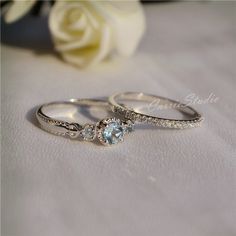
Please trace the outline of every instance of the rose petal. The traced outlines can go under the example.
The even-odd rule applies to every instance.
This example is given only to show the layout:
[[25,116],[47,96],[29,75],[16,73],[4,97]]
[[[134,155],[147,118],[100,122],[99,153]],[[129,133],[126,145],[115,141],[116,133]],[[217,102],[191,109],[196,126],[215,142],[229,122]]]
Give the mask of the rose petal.
[[6,13],[4,17],[4,18],[7,23],[11,23],[19,19],[23,16],[32,8],[36,1],[37,0],[31,0],[25,1],[27,0],[21,1],[17,1],[15,0],[11,5],[7,12]]
[[[50,32],[51,30],[53,36],[59,40],[66,41],[70,42],[68,41],[75,40],[76,37],[78,41],[79,39],[80,41],[79,35],[72,34],[69,27],[63,23],[63,20],[68,17],[66,17],[67,12],[71,10],[73,10],[77,8],[81,9],[88,19],[89,20],[84,23],[90,23],[92,27],[97,28],[99,28],[99,25],[97,21],[97,14],[92,15],[90,10],[89,12],[90,5],[89,5],[85,2],[73,2],[59,1],[54,4],[50,13],[49,20],[49,24]],[[85,29],[87,25],[84,25]]]
[[111,33],[112,33],[110,28],[107,24],[102,27],[101,34],[100,44],[96,46],[89,47],[76,50],[68,51],[63,53],[62,55],[64,59],[64,60],[68,61],[68,62],[80,67],[85,67],[93,65],[107,57],[110,51],[111,43]]
[[111,26],[113,30],[114,34],[114,41],[115,47],[118,53],[119,54],[125,56],[129,56],[134,53],[135,49],[136,49],[141,38],[145,30],[145,19],[143,11],[141,6],[139,2],[135,1],[130,1],[126,2],[122,1],[116,1],[102,2],[92,1],[92,3],[97,10],[103,15],[106,20]]
[[98,40],[95,33],[91,27],[87,27],[83,35],[80,39],[81,40],[77,40],[65,43],[58,43],[60,44],[56,45],[56,49],[61,52],[76,49],[78,49],[87,45],[95,45]]

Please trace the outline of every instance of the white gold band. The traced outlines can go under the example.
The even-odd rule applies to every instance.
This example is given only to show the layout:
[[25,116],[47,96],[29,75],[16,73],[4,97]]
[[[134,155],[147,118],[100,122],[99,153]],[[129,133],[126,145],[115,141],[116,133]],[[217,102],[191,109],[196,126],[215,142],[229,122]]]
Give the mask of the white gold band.
[[[75,108],[79,106],[104,106],[108,111],[109,105],[107,101],[92,99],[72,99],[68,101],[58,102],[54,102],[46,104],[40,106],[36,113],[36,116],[42,128],[43,129],[51,133],[58,135],[66,136],[72,138],[81,138],[86,141],[92,141],[97,137],[102,144],[107,145],[115,144],[123,140],[123,135],[129,133],[133,128],[133,123],[127,119],[121,120],[117,118],[113,117],[104,119],[94,124],[85,124],[83,125],[76,122],[68,122],[64,120],[55,118],[50,115],[52,110],[58,110],[72,106]],[[73,110],[77,111],[76,109]]]
[[[174,100],[154,95],[147,94],[136,92],[127,92],[115,94],[109,97],[109,103],[111,107],[112,111],[118,113],[126,118],[131,120],[135,122],[147,123],[152,124],[156,126],[167,128],[173,128],[180,129],[196,127],[200,126],[200,125],[203,120],[202,116],[196,110],[191,107]],[[173,109],[177,110],[183,114],[188,116],[188,119],[172,119],[154,116],[134,111],[134,109],[123,104],[119,100],[135,101],[139,101],[143,102],[152,103],[155,99],[159,101],[163,104],[168,104],[173,107]]]

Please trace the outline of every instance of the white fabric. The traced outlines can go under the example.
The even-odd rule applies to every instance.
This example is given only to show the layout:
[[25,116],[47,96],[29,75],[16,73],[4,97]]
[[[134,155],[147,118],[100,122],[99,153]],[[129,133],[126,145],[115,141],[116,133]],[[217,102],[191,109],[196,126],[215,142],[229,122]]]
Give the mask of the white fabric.
[[[13,25],[3,28],[3,40],[8,41],[2,45],[2,217],[3,236],[10,236],[114,236],[158,236],[206,236],[232,236],[236,234],[235,141],[235,119],[236,115],[235,102],[236,98],[235,87],[235,7],[235,3],[184,3],[145,5],[147,20],[147,32],[136,54],[133,58],[102,65],[86,71],[82,71],[63,62],[49,51],[40,19],[25,19]],[[220,100],[214,104],[197,105],[194,107],[205,115],[205,121],[202,127],[183,131],[159,129],[138,129],[121,144],[109,148],[90,143],[74,141],[49,134],[36,126],[34,115],[35,107],[42,103],[74,97],[86,98],[106,96],[116,91],[143,91],[182,100],[190,93],[195,93],[203,99],[214,93]]]

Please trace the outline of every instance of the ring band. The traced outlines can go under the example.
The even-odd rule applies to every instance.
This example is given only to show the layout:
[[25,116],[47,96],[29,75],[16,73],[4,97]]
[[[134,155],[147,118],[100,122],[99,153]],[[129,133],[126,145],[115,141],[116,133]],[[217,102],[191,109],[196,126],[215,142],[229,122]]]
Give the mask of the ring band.
[[[203,122],[203,117],[196,110],[191,107],[177,101],[159,96],[147,94],[136,92],[126,92],[124,93],[118,93],[113,95],[109,97],[109,103],[111,107],[112,111],[118,113],[124,117],[133,121],[134,122],[148,123],[159,127],[180,129],[198,127]],[[132,108],[128,107],[118,101],[123,99],[129,101],[134,101],[149,102],[149,104],[156,100],[157,101],[162,104],[166,104],[170,107],[172,107],[180,112],[185,115],[187,115],[191,118],[187,119],[173,119],[165,118],[144,114],[136,111]]]
[[48,103],[40,106],[36,113],[36,116],[42,128],[43,129],[51,133],[58,135],[66,136],[74,139],[77,138],[81,138],[86,141],[93,141],[97,137],[101,143],[105,145],[109,145],[116,144],[123,141],[124,135],[132,131],[134,127],[132,121],[126,118],[123,120],[113,117],[106,118],[99,121],[95,124],[89,124],[87,123],[83,125],[73,122],[68,122],[60,119],[54,118],[49,113],[54,110],[62,110],[69,106],[105,106],[108,110],[109,106],[107,101],[92,99],[72,99],[68,101]]

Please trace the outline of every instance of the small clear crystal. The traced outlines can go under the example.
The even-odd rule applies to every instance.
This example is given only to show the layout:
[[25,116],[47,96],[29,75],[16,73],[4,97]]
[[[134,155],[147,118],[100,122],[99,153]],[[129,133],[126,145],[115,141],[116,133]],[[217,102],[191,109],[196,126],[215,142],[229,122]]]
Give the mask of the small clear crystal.
[[123,127],[124,125],[124,131],[125,133],[129,133],[133,131],[134,131],[134,123],[132,121],[128,120],[129,121],[124,122]]
[[87,141],[93,140],[95,137],[95,129],[94,125],[85,125],[82,130],[81,133],[82,138]]

